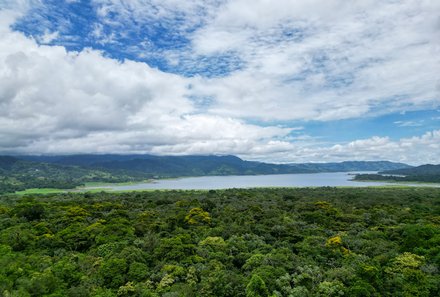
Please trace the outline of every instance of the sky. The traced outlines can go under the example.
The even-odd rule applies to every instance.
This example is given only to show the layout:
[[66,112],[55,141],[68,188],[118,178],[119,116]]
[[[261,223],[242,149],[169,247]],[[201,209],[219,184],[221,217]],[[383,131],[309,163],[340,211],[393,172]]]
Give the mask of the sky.
[[244,159],[278,163],[359,160],[387,160],[411,164],[440,163],[440,0],[367,0],[357,1],[335,0],[90,0],[0,0],[0,154],[58,154],[101,153],[175,155],[201,154],[236,155]]

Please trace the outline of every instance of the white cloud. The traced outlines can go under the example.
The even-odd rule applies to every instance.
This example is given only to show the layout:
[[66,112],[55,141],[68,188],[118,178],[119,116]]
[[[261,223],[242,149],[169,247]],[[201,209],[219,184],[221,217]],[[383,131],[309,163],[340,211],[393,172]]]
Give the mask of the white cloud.
[[[438,1],[362,1],[355,4],[344,1],[253,1],[247,0],[225,1],[155,1],[93,0],[100,16],[91,33],[103,44],[115,42],[118,36],[105,33],[102,26],[110,24],[116,29],[122,22],[135,23],[159,21],[170,26],[176,25],[176,34],[182,34],[192,42],[182,52],[166,48],[160,54],[176,65],[186,62],[188,67],[210,62],[209,58],[228,56],[224,63],[241,63],[236,71],[221,73],[214,77],[199,75],[192,77],[164,72],[140,62],[113,60],[93,48],[71,53],[61,46],[38,45],[36,41],[10,29],[10,25],[33,1],[17,1],[14,10],[0,10],[0,153],[64,153],[101,152],[175,154],[236,154],[249,159],[290,162],[387,159],[412,163],[439,162],[440,129],[417,137],[395,140],[377,137],[336,145],[322,143],[305,132],[293,137],[290,133],[299,128],[272,124],[262,126],[261,122],[327,120],[355,118],[399,111],[437,108],[440,104],[440,25]],[[57,31],[47,31],[38,42],[49,43],[58,38]],[[400,127],[410,124],[396,122]]]
[[64,47],[39,45],[33,40],[3,27],[0,42],[0,150],[4,153],[10,152],[33,153],[112,152],[149,152],[163,154],[242,152],[255,145],[263,146],[270,145],[274,138],[284,137],[290,132],[290,128],[256,126],[235,118],[205,114],[200,114],[190,98],[190,84],[192,80],[181,76],[162,72],[143,63],[126,60],[122,62],[104,57],[100,52],[89,49],[78,52],[67,52]]
[[260,155],[250,153],[248,158],[263,159],[269,160],[275,162],[317,162],[334,161],[357,160],[388,160],[396,162],[402,162],[414,165],[418,165],[426,163],[438,164],[440,161],[439,157],[440,141],[440,130],[434,130],[421,135],[397,140],[393,140],[388,137],[374,137],[366,139],[356,140],[343,144],[329,145],[306,142],[303,145],[289,144],[289,149],[275,153],[271,152],[267,153],[263,151]]
[[92,4],[96,7],[99,20],[104,23],[117,27],[123,26],[127,28],[128,23],[135,31],[139,29],[139,24],[148,23],[156,25],[160,23],[163,26],[172,26],[175,33],[182,33],[203,23],[209,16],[210,12],[217,7],[219,1],[215,0],[193,0],[189,1],[171,0],[132,0],[128,1],[112,0],[91,0]]
[[38,41],[42,44],[49,44],[53,41],[57,39],[59,35],[59,31],[49,32],[47,29],[44,34],[37,39],[39,39]]
[[364,140],[357,140],[344,145],[336,145],[322,151],[328,154],[339,154],[343,157],[345,155],[355,156],[358,159],[362,159],[366,160],[371,159],[377,159],[381,157],[389,160],[412,163],[412,164],[429,163],[438,163],[439,161],[438,152],[440,148],[440,130],[433,130],[422,135],[409,138],[404,138],[394,141],[386,137],[375,137]]
[[[215,18],[192,36],[194,52],[204,55],[218,55],[224,53],[234,53],[245,65],[241,70],[221,78],[210,80],[205,89],[218,99],[211,111],[223,114],[233,114],[240,117],[255,117],[284,120],[291,119],[310,119],[327,120],[347,118],[406,110],[428,109],[440,106],[440,93],[438,89],[440,66],[440,20],[438,14],[440,1],[363,1],[354,3],[345,1],[262,1],[239,0],[228,2],[220,8]],[[239,108],[251,101],[263,108]]]
[[[114,43],[130,34],[143,36],[139,31],[160,28],[169,28],[165,32],[170,40],[190,40],[190,45],[179,44],[178,49],[157,46],[147,38],[127,47],[122,46],[125,52],[142,59],[158,57],[168,62],[168,68],[196,74],[199,70],[201,78],[208,74],[217,78],[194,80],[193,96],[208,96],[212,98],[211,113],[227,116],[276,120],[335,120],[409,110],[431,109],[440,106],[440,80],[437,74],[440,70],[440,20],[437,12],[440,8],[440,2],[411,0],[395,1],[368,0],[353,3],[341,0],[281,1],[249,0],[221,1],[217,0],[193,0],[187,1],[165,0],[92,0],[98,16],[91,35],[102,45]],[[248,108],[241,108],[250,102],[254,104]],[[108,26],[113,30],[103,31],[104,26]]]
[[423,126],[424,120],[421,120],[417,121],[396,121],[393,123],[400,127],[418,127]]

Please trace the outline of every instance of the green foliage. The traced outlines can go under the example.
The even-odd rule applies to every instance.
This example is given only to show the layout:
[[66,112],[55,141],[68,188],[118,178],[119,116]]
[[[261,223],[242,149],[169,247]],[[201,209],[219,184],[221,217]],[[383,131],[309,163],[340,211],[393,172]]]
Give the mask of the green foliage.
[[[59,164],[52,164],[44,162],[29,161],[7,156],[0,156],[0,194],[17,192],[20,194],[48,194],[52,192],[63,192],[59,189],[71,189],[83,185],[87,182],[116,182],[141,181],[152,177],[152,175],[139,172],[129,172],[122,170],[103,169],[102,167],[97,166],[93,168],[89,167],[70,166]],[[26,189],[32,189],[27,192]]]
[[246,287],[246,297],[268,297],[269,293],[265,283],[261,277],[255,274],[254,274]]
[[111,288],[117,288],[125,283],[126,280],[127,264],[125,259],[117,258],[112,258],[102,263],[99,269],[99,274],[102,278],[103,284]]
[[165,191],[122,193],[75,193],[49,194],[33,198],[16,196],[0,196],[0,296],[34,297],[39,296],[62,296],[75,297],[98,296],[108,297],[127,296],[239,296],[356,296],[421,296],[432,297],[440,295],[440,203],[440,189],[432,188],[325,188],[272,189],[237,189],[209,191]]
[[90,183],[118,183],[140,181],[153,178],[160,178],[190,176],[223,175],[281,174],[292,173],[367,171],[374,171],[405,168],[410,167],[406,164],[383,161],[374,162],[352,161],[337,163],[277,164],[273,164],[249,161],[245,161],[235,156],[163,156],[141,155],[75,155],[71,156],[23,156],[19,157],[0,156],[0,193],[39,194],[59,193],[66,189],[70,189]]
[[190,225],[210,224],[211,222],[211,218],[208,212],[204,211],[202,208],[196,207],[197,208],[192,208],[189,212],[185,217],[185,222]]
[[440,183],[440,165],[423,165],[418,167],[405,169],[385,171],[378,174],[357,174],[354,179],[362,181],[378,181],[401,182],[411,182],[434,183]]
[[13,212],[15,212],[16,216],[25,218],[29,221],[39,220],[40,219],[44,216],[45,210],[44,206],[40,203],[35,202],[33,201],[29,201],[31,202],[26,202],[20,204],[14,208]]
[[381,171],[381,173],[412,176],[413,175],[440,175],[440,165],[424,164],[426,165],[421,165],[416,167],[406,168],[397,169],[391,170]]

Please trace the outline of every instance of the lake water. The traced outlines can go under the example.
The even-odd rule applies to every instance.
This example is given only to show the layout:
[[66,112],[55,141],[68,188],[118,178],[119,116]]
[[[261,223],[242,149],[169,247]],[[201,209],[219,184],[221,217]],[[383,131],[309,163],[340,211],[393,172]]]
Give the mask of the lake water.
[[[356,187],[375,186],[392,185],[392,183],[378,182],[362,182],[352,181],[354,172],[349,173],[345,172],[337,172],[335,173],[292,174],[269,175],[233,176],[213,176],[193,177],[157,180],[151,182],[126,185],[108,185],[96,187],[89,187],[85,189],[99,188],[117,191],[132,190],[165,189],[205,189],[203,190],[212,189],[243,188],[266,187],[309,187],[332,186],[347,186]],[[404,184],[409,185],[420,186],[420,184]],[[365,173],[373,173],[371,172],[362,172]]]

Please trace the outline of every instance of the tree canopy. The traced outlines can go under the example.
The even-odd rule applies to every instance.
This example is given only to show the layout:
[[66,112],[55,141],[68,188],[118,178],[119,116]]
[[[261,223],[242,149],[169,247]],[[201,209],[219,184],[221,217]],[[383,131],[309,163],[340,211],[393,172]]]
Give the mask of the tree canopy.
[[239,189],[208,191],[163,191],[115,193],[69,193],[26,196],[6,195],[0,197],[0,296],[44,296],[244,296],[439,296],[440,290],[440,189],[420,188],[325,188],[274,189]]

